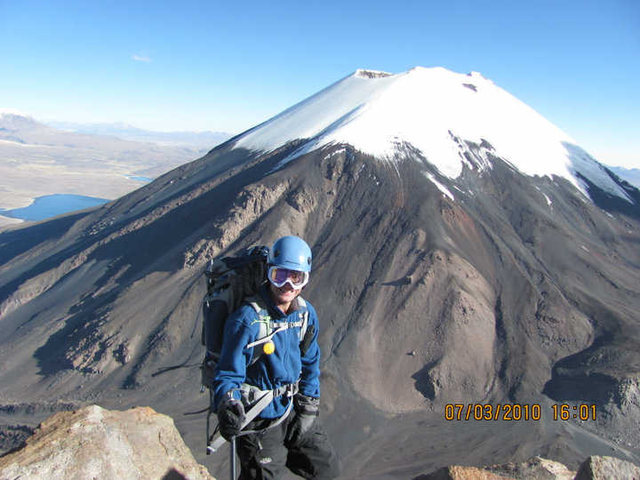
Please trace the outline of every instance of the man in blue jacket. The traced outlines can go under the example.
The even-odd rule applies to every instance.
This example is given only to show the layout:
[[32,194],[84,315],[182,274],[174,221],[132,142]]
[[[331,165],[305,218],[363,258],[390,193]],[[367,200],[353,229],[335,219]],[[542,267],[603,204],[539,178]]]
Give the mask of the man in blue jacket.
[[[230,316],[225,323],[223,345],[214,382],[215,404],[222,436],[228,440],[237,437],[237,449],[241,467],[240,479],[280,479],[285,467],[307,479],[333,479],[338,471],[336,455],[318,421],[320,389],[320,350],[318,344],[318,319],[314,307],[299,296],[308,281],[311,270],[312,256],[309,246],[300,237],[286,236],[275,241],[268,258],[268,281],[253,302],[245,304]],[[261,395],[272,390],[275,398],[244,430],[240,429],[245,413],[245,407],[249,407],[254,397]],[[270,339],[260,338],[265,331],[261,323],[268,323],[276,333]]]

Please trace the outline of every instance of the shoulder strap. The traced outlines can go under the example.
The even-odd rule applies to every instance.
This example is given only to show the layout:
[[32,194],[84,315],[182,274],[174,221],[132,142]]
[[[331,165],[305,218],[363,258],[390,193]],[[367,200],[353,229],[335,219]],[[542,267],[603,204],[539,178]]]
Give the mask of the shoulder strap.
[[309,317],[310,313],[306,302],[300,297],[298,298],[302,301],[298,304],[304,309],[303,314],[303,324],[300,331],[300,350],[302,355],[305,356],[313,340],[315,333],[315,326],[313,325],[309,326]]
[[268,342],[276,332],[274,332],[273,323],[267,309],[262,306],[259,298],[255,296],[246,299],[246,301],[256,312],[259,318],[259,327],[258,340],[249,344],[244,348],[250,348]]
[[306,334],[308,326],[309,318],[309,311],[307,305],[307,303],[300,295],[297,299],[298,303],[298,307],[302,310],[302,324],[299,337],[300,341],[302,342]]
[[266,309],[261,306],[256,300],[255,302],[255,297],[250,297],[252,298],[247,299],[246,303],[248,303],[260,316],[261,312],[266,312]]

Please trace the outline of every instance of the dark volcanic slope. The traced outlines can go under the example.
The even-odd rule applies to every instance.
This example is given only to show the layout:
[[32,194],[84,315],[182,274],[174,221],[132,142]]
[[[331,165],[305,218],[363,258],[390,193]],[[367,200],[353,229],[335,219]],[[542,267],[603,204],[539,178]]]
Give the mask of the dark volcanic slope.
[[[455,182],[441,176],[410,147],[393,164],[365,156],[346,146],[328,147],[303,156],[279,170],[272,171],[296,146],[292,144],[263,157],[230,148],[229,142],[199,160],[172,171],[146,187],[101,208],[0,234],[0,364],[0,425],[33,424],[51,411],[94,401],[111,408],[145,403],[173,416],[194,453],[202,459],[204,415],[192,414],[206,405],[205,395],[198,394],[200,349],[200,303],[204,289],[202,270],[208,258],[292,233],[306,237],[314,251],[314,273],[306,294],[321,314],[324,363],[323,400],[327,422],[347,465],[345,477],[402,478],[450,463],[494,463],[542,453],[571,464],[594,452],[633,458],[638,455],[639,393],[640,227],[636,210],[610,213],[595,206],[564,180],[524,177],[496,157],[491,171],[466,170]],[[444,422],[444,406],[449,403],[540,403],[544,418],[536,422]],[[553,422],[551,402],[596,403],[597,420]],[[429,173],[455,195],[453,201],[424,176]],[[212,471],[225,472],[223,455],[208,460]]]

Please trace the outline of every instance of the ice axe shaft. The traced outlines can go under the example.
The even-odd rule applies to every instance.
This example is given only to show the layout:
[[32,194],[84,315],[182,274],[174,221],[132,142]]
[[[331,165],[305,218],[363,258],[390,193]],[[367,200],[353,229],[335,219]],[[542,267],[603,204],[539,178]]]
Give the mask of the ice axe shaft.
[[236,467],[236,438],[235,436],[231,438],[230,445],[230,470],[231,480],[236,480],[237,476]]

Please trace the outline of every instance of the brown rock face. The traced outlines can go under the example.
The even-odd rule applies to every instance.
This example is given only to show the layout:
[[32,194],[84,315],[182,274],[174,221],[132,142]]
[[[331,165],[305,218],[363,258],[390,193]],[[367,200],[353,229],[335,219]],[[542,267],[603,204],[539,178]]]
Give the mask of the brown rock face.
[[415,480],[636,480],[640,479],[640,468],[632,463],[618,458],[603,456],[592,456],[583,462],[577,474],[561,463],[539,457],[534,457],[524,462],[490,466],[482,468],[461,466],[451,466],[442,468],[430,474],[417,477]]
[[592,456],[583,462],[577,474],[561,463],[539,457],[534,457],[524,462],[490,466],[482,468],[461,466],[454,466],[444,467],[430,474],[419,476],[414,480],[636,480],[640,479],[640,468],[634,464],[618,458],[603,456]]
[[28,478],[33,480],[58,478],[67,480],[82,479],[166,479],[213,480],[205,468],[197,463],[176,429],[171,418],[157,413],[149,407],[138,407],[125,411],[109,411],[95,405],[72,412],[61,412],[47,419],[21,449],[0,458],[0,479]]
[[574,480],[636,480],[640,479],[640,468],[632,463],[617,458],[604,456],[591,456],[581,466]]

